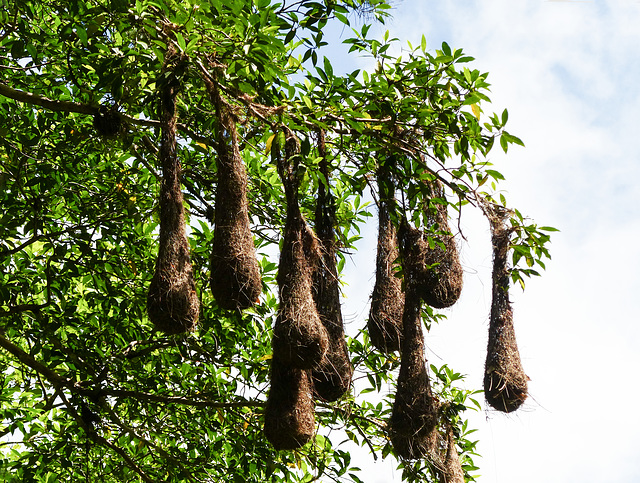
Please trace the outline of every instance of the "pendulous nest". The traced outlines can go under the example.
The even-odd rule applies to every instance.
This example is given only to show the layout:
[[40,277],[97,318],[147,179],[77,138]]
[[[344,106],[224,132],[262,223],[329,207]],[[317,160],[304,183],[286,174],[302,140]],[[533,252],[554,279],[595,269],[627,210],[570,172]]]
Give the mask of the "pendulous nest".
[[390,439],[396,454],[405,459],[419,459],[428,455],[431,445],[431,440],[438,421],[439,402],[432,394],[424,352],[424,342],[421,324],[421,301],[414,291],[413,286],[409,285],[406,290],[406,296],[403,317],[403,340],[401,350],[401,364],[396,393],[390,421]]
[[285,146],[286,157],[278,162],[278,170],[284,185],[287,202],[287,213],[277,278],[280,300],[277,316],[273,331],[272,345],[274,356],[287,364],[300,369],[310,369],[318,366],[329,349],[329,341],[327,331],[320,318],[313,296],[313,272],[321,257],[318,241],[302,214],[298,203],[297,158],[299,151],[298,141],[292,133],[288,133]]
[[387,353],[400,350],[402,339],[402,316],[404,308],[404,297],[401,278],[395,276],[394,271],[398,257],[398,243],[397,230],[390,217],[390,206],[393,201],[393,188],[387,172],[381,166],[377,179],[379,195],[378,218],[379,229],[378,234],[376,262],[376,277],[371,299],[371,303],[367,327],[372,345],[382,352]]
[[513,314],[509,297],[510,276],[507,257],[512,230],[506,226],[505,222],[507,215],[506,210],[499,207],[492,207],[487,210],[490,216],[493,250],[493,276],[492,299],[487,356],[485,365],[484,390],[487,402],[494,408],[503,412],[512,412],[519,408],[527,398],[528,390],[528,378],[523,369],[517,345],[513,321]]
[[[443,234],[434,235],[430,246],[429,237],[424,231],[413,228],[405,222],[400,226],[400,238],[405,247],[404,251],[409,265],[419,267],[415,274],[415,283],[420,297],[430,306],[436,308],[447,308],[456,303],[460,296],[463,283],[463,272],[454,236],[450,234],[446,205],[434,202],[434,207],[429,208],[427,214],[428,228],[432,228]],[[434,198],[444,198],[443,189],[434,182],[431,188]]]
[[455,443],[455,439],[452,428],[448,425],[442,432],[438,431],[434,431],[431,442],[431,448],[429,452],[429,460],[434,468],[438,478],[438,483],[465,483],[464,472]]
[[277,450],[292,450],[301,447],[313,437],[315,430],[315,417],[310,376],[308,371],[290,367],[274,357],[271,366],[271,384],[264,415],[265,419],[264,426],[265,436]]
[[106,106],[101,106],[98,111],[93,116],[93,125],[100,136],[109,138],[116,137],[123,133],[125,127],[121,117],[116,108],[109,108]]
[[215,221],[213,245],[210,260],[211,289],[218,305],[223,308],[243,310],[257,303],[262,290],[262,284],[259,265],[256,256],[248,212],[247,185],[247,174],[238,145],[238,138],[235,121],[229,107],[224,101],[212,81],[208,80],[207,87],[216,107],[217,123],[217,165],[218,177],[215,200]]
[[341,308],[339,282],[336,260],[336,237],[334,229],[335,203],[329,189],[329,169],[324,141],[324,132],[319,133],[319,150],[321,155],[320,170],[324,179],[319,185],[315,219],[315,227],[321,248],[321,256],[316,266],[313,279],[314,299],[321,321],[327,332],[329,344],[327,352],[319,365],[312,370],[312,378],[315,396],[326,401],[335,401],[344,395],[350,388],[353,372],[346,343]]
[[[175,76],[169,75],[160,87],[160,99],[161,141],[159,156],[163,174],[159,200],[160,210],[160,233],[159,248],[156,265],[147,296],[147,309],[149,317],[156,328],[168,334],[175,334],[191,330],[195,327],[199,314],[199,303],[192,271],[189,242],[186,234],[182,191],[180,185],[181,166],[176,153],[176,101],[180,86]],[[169,71],[175,61],[175,53],[168,52],[166,58],[165,70]]]

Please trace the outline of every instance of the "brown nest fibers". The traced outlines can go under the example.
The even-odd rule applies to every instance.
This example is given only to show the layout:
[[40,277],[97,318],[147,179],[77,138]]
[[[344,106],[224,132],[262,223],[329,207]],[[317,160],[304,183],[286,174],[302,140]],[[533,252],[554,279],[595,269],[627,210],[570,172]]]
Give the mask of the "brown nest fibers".
[[329,344],[327,353],[319,365],[312,370],[312,378],[315,396],[326,401],[335,401],[344,395],[350,388],[353,371],[345,338],[343,320],[341,311],[339,281],[336,263],[336,237],[334,229],[335,203],[329,188],[330,175],[323,130],[319,134],[319,151],[322,158],[319,166],[322,177],[319,185],[315,217],[315,228],[321,247],[321,256],[314,272],[313,284],[315,304],[321,320],[327,332]]
[[[403,317],[403,340],[401,350],[401,364],[396,393],[390,421],[390,436],[391,442],[397,455],[406,459],[418,459],[427,455],[431,446],[432,435],[438,421],[438,413],[439,403],[432,393],[424,352],[424,342],[421,324],[421,302],[414,290],[412,283],[407,283]],[[405,266],[405,275],[408,268]]]
[[[428,209],[427,216],[428,227],[444,233],[432,236],[433,242],[430,246],[428,235],[424,231],[413,228],[406,223],[401,224],[401,236],[406,247],[405,254],[410,265],[420,267],[416,272],[416,288],[421,298],[430,306],[436,308],[446,308],[452,306],[459,298],[463,283],[463,272],[454,236],[450,235],[446,205],[438,203]],[[439,184],[433,182],[431,188],[434,198],[444,198],[443,190]]]
[[176,153],[176,101],[180,85],[172,70],[176,68],[176,62],[180,62],[174,52],[168,52],[166,57],[165,72],[171,72],[160,85],[160,103],[161,141],[159,156],[163,175],[159,198],[160,212],[160,231],[159,248],[155,270],[148,292],[147,309],[149,317],[156,328],[168,334],[175,334],[193,329],[199,317],[199,303],[192,271],[189,242],[186,234],[182,191],[180,187],[180,163]]
[[280,300],[276,321],[274,326],[272,344],[274,356],[283,362],[299,369],[310,369],[319,365],[328,350],[329,344],[327,331],[321,321],[313,296],[313,272],[321,256],[317,239],[301,213],[298,201],[298,190],[297,167],[299,156],[299,142],[291,132],[287,132],[285,147],[285,157],[278,160],[278,171],[284,185],[287,204],[287,213],[277,278]]
[[121,117],[116,108],[109,108],[106,106],[101,106],[98,111],[93,116],[93,125],[99,135],[109,138],[116,137],[124,132],[125,127]]
[[464,473],[458,452],[455,445],[455,439],[452,431],[450,429],[447,433],[447,450],[444,459],[444,463],[441,472],[441,483],[465,483]]
[[493,276],[492,299],[487,356],[485,365],[484,390],[487,402],[494,408],[503,412],[512,412],[519,408],[527,398],[528,388],[528,378],[523,369],[517,345],[513,321],[513,314],[508,292],[510,281],[510,277],[507,258],[512,230],[505,223],[508,214],[504,208],[494,206],[484,210],[490,218],[493,249]]
[[310,376],[308,371],[290,367],[274,357],[271,366],[271,384],[264,415],[265,419],[264,426],[265,436],[277,450],[292,450],[301,447],[313,437],[315,430],[315,418]]
[[438,431],[434,431],[431,441],[432,445],[428,459],[434,468],[438,478],[439,483],[465,483],[464,474],[459,455],[456,448],[455,439],[452,428],[448,425],[442,432]]
[[394,267],[398,258],[398,245],[397,230],[390,217],[390,208],[393,202],[393,186],[388,172],[383,165],[379,168],[377,180],[379,194],[378,215],[379,230],[378,234],[376,264],[376,277],[371,299],[371,303],[367,327],[372,345],[382,352],[387,353],[400,350],[402,338],[402,317],[404,306],[404,297],[401,279],[395,276]]
[[215,222],[212,252],[210,258],[211,289],[218,306],[227,309],[245,309],[257,303],[262,290],[262,282],[250,225],[247,194],[247,175],[238,144],[238,138],[235,121],[230,108],[225,102],[215,84],[209,79],[204,79],[216,109],[217,123],[217,172],[218,176],[215,200]]

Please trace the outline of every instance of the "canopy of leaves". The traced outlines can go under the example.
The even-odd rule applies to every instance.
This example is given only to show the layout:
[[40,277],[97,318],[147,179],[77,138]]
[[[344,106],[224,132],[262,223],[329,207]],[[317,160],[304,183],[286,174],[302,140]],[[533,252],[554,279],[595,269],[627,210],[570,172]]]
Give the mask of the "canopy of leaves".
[[[393,174],[400,188],[396,213],[420,225],[429,202],[450,203],[454,211],[507,200],[494,194],[502,177],[485,158],[496,142],[505,150],[521,140],[504,130],[508,114],[484,116],[481,106],[489,101],[487,75],[463,66],[473,59],[447,45],[430,54],[424,41],[398,59],[390,54],[394,39],[369,39],[367,20],[383,21],[390,8],[386,0],[303,0],[296,2],[261,0],[84,0],[39,2],[0,0],[0,261],[1,471],[19,481],[309,481],[313,480],[360,481],[343,439],[368,447],[374,457],[393,455],[385,430],[391,401],[379,393],[393,377],[399,359],[373,352],[365,333],[347,341],[359,381],[356,394],[317,407],[319,433],[313,442],[294,452],[274,452],[262,434],[262,415],[268,381],[271,331],[277,306],[275,287],[276,250],[284,218],[284,192],[271,155],[286,127],[301,140],[301,207],[313,225],[314,202],[320,182],[329,184],[336,201],[336,222],[342,267],[372,209],[361,201],[370,190],[380,156],[397,156]],[[194,275],[202,304],[199,326],[194,333],[171,338],[155,332],[144,307],[157,251],[159,170],[158,84],[162,82],[164,54],[171,45],[186,58],[178,107],[178,133]],[[216,117],[208,86],[217,87],[236,118],[250,186],[248,199],[265,290],[259,305],[241,313],[221,310],[207,289],[216,182]],[[360,26],[346,42],[352,51],[376,59],[377,69],[336,76],[330,60],[318,58],[318,48],[326,44],[322,31],[330,21],[348,24],[357,20]],[[432,368],[439,397],[447,402],[468,479],[475,469],[471,457],[475,448],[461,413],[476,401],[453,384],[462,377],[446,367]],[[510,222],[514,228],[512,279],[520,281],[544,264],[549,236],[514,209]],[[428,461],[400,462],[406,481],[433,481],[435,475]],[[325,130],[332,174],[328,180],[320,174],[317,132]],[[446,188],[447,199],[430,200],[424,181],[438,178]]]

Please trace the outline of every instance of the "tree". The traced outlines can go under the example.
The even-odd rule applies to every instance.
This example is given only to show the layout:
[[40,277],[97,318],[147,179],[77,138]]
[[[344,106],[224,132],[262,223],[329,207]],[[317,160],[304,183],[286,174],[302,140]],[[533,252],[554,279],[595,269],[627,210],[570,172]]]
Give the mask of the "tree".
[[[341,351],[339,314],[337,277],[375,207],[364,201],[370,192],[400,239],[399,265],[393,274],[410,294],[420,274],[408,268],[407,233],[418,233],[427,250],[452,253],[446,208],[454,221],[467,209],[478,209],[507,225],[510,281],[522,284],[548,256],[549,228],[532,224],[496,190],[503,176],[485,159],[497,139],[503,150],[522,141],[504,130],[508,113],[485,115],[481,107],[489,103],[487,75],[463,66],[474,59],[446,45],[430,54],[425,40],[398,59],[390,54],[395,39],[370,39],[368,20],[383,21],[390,7],[386,0],[256,1],[91,0],[68,2],[4,1],[0,10],[0,178],[2,213],[0,228],[0,362],[2,366],[2,470],[16,481],[295,481],[360,479],[341,439],[349,439],[382,457],[404,455],[389,439],[393,398],[380,393],[386,383],[395,380],[401,356],[373,349],[366,329],[346,339],[350,361],[341,356],[325,367],[311,357],[308,368],[292,369],[292,361],[272,360],[272,327],[276,325],[275,347],[291,347],[284,304],[295,312],[302,291],[327,340],[318,353]],[[444,452],[459,452],[466,480],[472,478],[474,449],[463,411],[478,404],[473,393],[455,387],[461,376],[448,367],[429,366],[430,398],[438,403],[430,433],[438,438],[426,455],[399,459],[405,481],[434,481],[443,477]],[[303,397],[329,379],[335,364],[365,380],[338,397],[316,394],[315,422],[319,432],[300,448],[275,452],[262,431],[270,378],[294,382]],[[356,15],[364,19],[346,42],[352,52],[369,55],[378,62],[375,70],[336,75],[330,60],[317,56],[328,21],[350,25]],[[414,334],[445,318],[436,309],[413,301]],[[425,266],[434,274],[444,264],[440,259]],[[289,265],[276,256],[278,246]]]

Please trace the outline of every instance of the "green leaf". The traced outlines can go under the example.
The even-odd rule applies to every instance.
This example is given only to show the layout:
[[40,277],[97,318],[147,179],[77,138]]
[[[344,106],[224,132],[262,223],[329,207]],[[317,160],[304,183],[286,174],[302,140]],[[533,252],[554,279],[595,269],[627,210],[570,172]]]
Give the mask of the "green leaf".
[[464,76],[468,83],[472,83],[471,73],[469,69],[466,66],[463,70]]
[[325,56],[323,62],[324,66],[324,70],[328,77],[333,77],[333,68],[328,58],[326,57]]
[[494,170],[488,169],[486,169],[485,172],[494,179],[497,180],[503,180],[505,179],[503,175],[499,172]]
[[501,140],[503,138],[505,139],[507,143],[512,143],[517,144],[524,147],[524,144],[522,140],[521,140],[517,137],[510,134],[505,131],[503,131],[501,136]]
[[308,96],[304,96],[303,94],[302,98],[304,102],[305,105],[311,110],[313,110],[313,105],[311,100]]
[[180,33],[180,32],[175,31],[174,34],[176,38],[176,41],[179,47],[182,52],[186,52],[187,50],[186,43],[184,38]]
[[505,137],[503,133],[500,137],[500,145],[505,153],[507,153],[508,149],[508,141],[506,137]]

